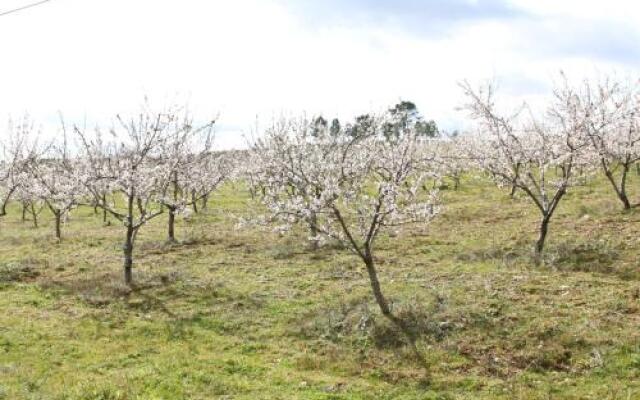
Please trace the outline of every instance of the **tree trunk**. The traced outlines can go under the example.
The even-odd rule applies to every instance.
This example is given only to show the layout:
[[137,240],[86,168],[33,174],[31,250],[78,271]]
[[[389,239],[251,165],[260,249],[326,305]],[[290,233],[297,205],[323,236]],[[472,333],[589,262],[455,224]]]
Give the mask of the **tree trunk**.
[[403,320],[394,315],[391,310],[388,302],[382,292],[380,284],[375,267],[372,255],[366,255],[363,259],[365,263],[369,278],[371,288],[380,310],[385,317],[399,329],[406,338],[409,345],[415,357],[428,374],[429,372],[429,366],[426,360],[419,351],[416,345],[416,339],[415,335]]
[[520,163],[516,163],[515,168],[514,174],[514,178],[511,182],[511,185],[510,198],[515,198],[515,196],[517,189],[517,182],[519,178],[520,171],[521,165]]
[[369,277],[371,287],[376,301],[383,315],[387,316],[392,316],[392,314],[388,302],[382,293],[381,288],[373,260],[369,258],[365,259],[365,263]]
[[202,204],[201,208],[202,210],[206,210],[208,205],[209,195],[207,194],[208,195],[204,195],[202,199]]
[[174,234],[175,228],[174,230],[175,222],[175,213],[176,209],[172,206],[168,206],[169,213],[168,214],[168,241],[171,242],[175,242],[175,232]]
[[165,206],[169,209],[168,223],[168,242],[175,242],[175,219],[176,205],[178,202],[178,198],[180,191],[178,180],[178,175],[177,171],[173,171],[172,176],[173,194],[172,192],[173,200],[173,204]]
[[625,192],[620,192],[619,194],[619,198],[623,204],[623,208],[626,210],[630,210],[632,207],[627,195],[626,194]]
[[124,256],[124,275],[125,283],[130,286],[133,281],[132,273],[133,259],[133,238],[134,230],[132,226],[127,226],[125,241],[123,248]]
[[626,184],[629,168],[630,170],[630,165],[626,164],[623,166],[623,170],[620,183],[620,195],[619,197],[623,204],[625,210],[629,210],[632,207],[627,195],[626,190]]
[[59,210],[54,212],[55,220],[55,229],[56,239],[61,242],[61,220],[62,214]]
[[22,215],[21,220],[23,224],[26,220],[27,207],[27,203],[23,202],[22,203]]
[[192,206],[194,213],[198,214],[198,209],[195,192],[192,192]]
[[[103,207],[103,223],[106,224],[107,222],[107,212],[106,207]],[[103,194],[102,197],[103,205],[106,205],[106,194]]]
[[125,282],[129,287],[133,282],[132,272],[133,262],[133,246],[135,231],[133,223],[135,194],[132,189],[128,196],[128,211],[126,221],[126,231],[125,242],[123,246],[124,258],[124,274]]
[[319,242],[317,238],[318,234],[317,227],[317,214],[313,211],[312,210],[310,217],[310,222],[309,224],[311,240],[311,244],[310,246],[313,251],[317,250],[319,247]]
[[0,216],[5,216],[7,213],[6,208],[8,203],[11,198],[11,197],[17,188],[16,186],[13,186],[4,197],[1,204],[0,205]]
[[512,200],[515,196],[517,190],[517,186],[514,184],[511,185],[510,198],[512,198]]
[[38,228],[38,216],[33,202],[31,202],[30,205],[30,212],[32,216],[32,220],[34,228]]
[[536,241],[534,258],[536,265],[540,264],[542,259],[542,255],[544,247],[545,241],[548,231],[548,227],[551,215],[545,215],[542,220],[539,229],[539,233],[538,240]]
[[619,188],[617,183],[613,174],[604,161],[602,161],[603,168],[605,175],[609,181],[613,188],[617,196],[622,203],[625,210],[631,210],[631,204],[628,198],[626,191],[626,183],[629,167],[628,165],[623,165],[623,169]]

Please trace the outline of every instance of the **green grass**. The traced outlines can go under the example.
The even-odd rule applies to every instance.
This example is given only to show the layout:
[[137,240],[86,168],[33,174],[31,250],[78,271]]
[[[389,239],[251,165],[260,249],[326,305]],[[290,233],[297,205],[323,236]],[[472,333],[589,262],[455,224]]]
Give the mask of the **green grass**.
[[[142,229],[137,241],[134,291],[122,285],[121,244],[124,231],[115,220],[106,228],[90,208],[77,209],[63,229],[63,243],[55,243],[51,216],[43,213],[38,230],[22,222],[16,205],[0,225],[0,399],[576,399],[640,399],[640,266],[639,211],[623,212],[609,187],[601,180],[572,191],[562,203],[551,226],[545,264],[535,268],[530,258],[538,213],[526,199],[512,200],[489,183],[466,179],[459,191],[443,191],[445,210],[430,226],[415,226],[397,237],[381,237],[377,254],[383,290],[393,300],[395,311],[409,320],[420,337],[418,346],[433,365],[433,378],[428,384],[397,333],[380,315],[370,295],[366,274],[357,258],[331,245],[316,252],[309,251],[302,231],[282,237],[261,230],[234,230],[235,216],[247,212],[245,191],[229,186],[211,200],[207,211],[177,225],[178,244],[165,244],[165,215]],[[640,182],[634,175],[633,188]]]

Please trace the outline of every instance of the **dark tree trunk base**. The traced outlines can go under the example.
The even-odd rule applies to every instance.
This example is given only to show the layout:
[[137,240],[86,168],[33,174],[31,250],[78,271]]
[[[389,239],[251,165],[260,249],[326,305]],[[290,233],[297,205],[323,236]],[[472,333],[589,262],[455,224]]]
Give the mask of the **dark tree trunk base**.
[[175,209],[171,208],[169,208],[168,219],[168,230],[167,234],[168,234],[167,242],[171,242],[172,243],[176,242],[175,235]]
[[132,267],[130,266],[125,266],[124,270],[124,274],[125,284],[129,286],[131,286],[133,282],[132,269]]
[[61,235],[61,215],[58,211],[56,214],[55,212],[55,232],[57,241],[60,242],[62,238]]
[[375,267],[372,259],[365,260],[366,267],[369,277],[371,287],[376,301],[382,313],[392,324],[398,328],[405,337],[406,341],[410,348],[416,360],[425,371],[427,378],[430,376],[430,366],[429,364],[417,347],[416,343],[417,339],[405,321],[393,314],[387,301],[382,292]]
[[133,227],[129,226],[127,228],[124,246],[123,245],[124,261],[124,277],[126,285],[131,286],[133,282],[133,276],[132,272],[133,262],[133,249],[134,231]]
[[537,239],[534,250],[534,262],[536,266],[541,265],[543,257],[543,253],[546,237],[547,237],[549,221],[550,217],[544,217],[540,225],[538,241]]

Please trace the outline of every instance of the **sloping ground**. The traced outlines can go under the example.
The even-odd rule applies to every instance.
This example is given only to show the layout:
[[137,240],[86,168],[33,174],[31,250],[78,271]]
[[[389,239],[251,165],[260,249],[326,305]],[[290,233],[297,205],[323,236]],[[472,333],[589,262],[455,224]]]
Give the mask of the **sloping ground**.
[[20,221],[17,208],[0,225],[0,399],[606,399],[640,399],[640,211],[623,213],[605,182],[592,183],[567,195],[551,227],[545,266],[535,268],[529,259],[538,215],[525,199],[513,200],[487,183],[468,181],[457,191],[444,191],[445,211],[433,224],[380,240],[377,258],[384,291],[394,302],[395,311],[409,321],[420,338],[418,345],[433,366],[430,383],[416,364],[396,331],[383,320],[369,294],[368,281],[358,259],[333,245],[314,252],[307,250],[304,232],[284,237],[254,230],[235,231],[233,217],[245,211],[246,194],[229,186],[209,204],[209,211],[177,226],[181,244],[165,245],[163,218],[143,230],[138,240],[135,291],[122,286],[120,240],[124,232],[116,223],[104,228],[92,209],[78,209],[64,229],[65,241],[56,245],[49,216],[44,216],[38,229]]

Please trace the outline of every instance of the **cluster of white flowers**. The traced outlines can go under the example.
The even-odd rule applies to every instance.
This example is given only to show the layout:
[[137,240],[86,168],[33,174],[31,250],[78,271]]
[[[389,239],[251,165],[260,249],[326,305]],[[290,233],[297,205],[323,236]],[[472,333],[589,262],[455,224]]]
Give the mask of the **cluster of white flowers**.
[[[477,123],[478,132],[461,138],[461,146],[473,168],[486,171],[499,186],[510,186],[514,190],[521,190],[537,207],[541,214],[540,236],[536,246],[537,256],[542,252],[549,222],[560,201],[571,187],[582,182],[586,176],[601,168],[626,208],[632,207],[624,189],[629,169],[640,160],[640,133],[638,129],[640,113],[640,87],[639,83],[627,84],[608,79],[594,83],[587,80],[578,85],[572,85],[563,74],[560,83],[555,89],[546,113],[540,117],[535,115],[526,104],[516,112],[506,116],[496,109],[492,86],[487,86],[475,91],[466,81],[461,86],[469,102],[464,107]],[[617,170],[621,170],[619,177],[614,176]]]
[[[93,201],[127,226],[138,227],[167,208],[173,214],[182,213],[189,206],[207,196],[232,174],[233,162],[223,154],[214,152],[212,148],[212,136],[213,120],[196,128],[192,117],[187,110],[176,107],[152,112],[147,106],[141,114],[128,120],[118,116],[116,125],[110,129],[107,136],[97,129],[92,136],[76,128],[83,146],[82,167],[85,185]],[[126,199],[132,199],[132,211],[127,201],[116,201],[119,193]]]
[[[173,106],[156,111],[145,102],[140,113],[130,118],[117,117],[113,126],[107,132],[97,128],[89,132],[74,126],[75,146],[69,146],[65,126],[54,141],[39,143],[42,138],[31,119],[27,115],[18,123],[10,122],[8,133],[0,143],[0,216],[5,214],[8,201],[13,198],[23,203],[23,211],[29,206],[35,219],[37,209],[46,206],[56,218],[56,238],[61,239],[61,222],[65,221],[72,209],[81,204],[90,204],[103,209],[105,213],[120,221],[126,229],[125,250],[125,264],[131,266],[131,255],[138,230],[150,220],[168,210],[172,217],[179,213],[188,216],[187,207],[207,198],[222,182],[232,176],[235,161],[229,155],[212,150],[212,120],[196,128],[193,118],[185,108]],[[170,237],[173,238],[173,218],[170,219]]]
[[287,230],[300,221],[306,223],[311,231],[310,238],[314,241],[332,239],[340,241],[358,254],[369,257],[373,243],[379,232],[385,228],[394,229],[410,222],[427,222],[439,212],[437,190],[423,190],[425,180],[438,180],[440,176],[438,164],[432,154],[433,141],[424,138],[408,127],[397,138],[383,134],[388,115],[377,117],[368,117],[366,127],[358,126],[356,122],[340,130],[318,129],[318,125],[305,118],[282,120],[275,123],[253,147],[250,159],[254,165],[251,182],[270,213],[269,218],[261,219],[277,224],[277,230]]
[[39,155],[39,147],[37,142],[38,132],[30,116],[26,114],[18,123],[10,119],[7,133],[0,142],[0,216],[6,215],[6,209],[9,201],[14,196],[22,198],[29,197],[24,189],[28,185],[29,181],[28,167]]
[[587,153],[591,158],[588,163],[601,169],[625,209],[633,207],[626,190],[626,185],[629,172],[634,165],[638,165],[640,158],[640,81],[633,82],[621,81],[609,77],[593,82],[586,80],[576,87],[572,87],[566,84],[561,94],[565,97],[573,97],[575,113],[585,120],[584,133],[589,143],[591,151]]
[[541,213],[540,234],[535,253],[541,254],[550,220],[567,191],[601,168],[625,208],[633,206],[626,193],[627,175],[640,159],[640,83],[607,79],[571,85],[563,75],[544,114],[538,115],[525,105],[508,115],[498,111],[491,85],[476,90],[467,83],[461,85],[468,102],[464,107],[477,123],[476,131],[453,136],[441,136],[434,123],[421,120],[413,103],[404,102],[380,115],[364,115],[342,126],[336,119],[330,124],[322,118],[294,118],[278,120],[244,152],[217,152],[212,149],[214,120],[199,125],[186,108],[174,106],[155,110],[146,102],[138,115],[127,118],[118,116],[110,129],[86,131],[74,126],[76,146],[68,146],[66,130],[57,143],[38,143],[38,131],[28,115],[16,123],[10,122],[8,134],[0,143],[0,216],[5,215],[7,202],[13,197],[23,203],[23,209],[48,208],[56,217],[56,235],[60,238],[60,223],[79,204],[91,204],[121,222],[126,229],[125,258],[129,257],[137,231],[151,219],[166,211],[169,216],[168,237],[173,241],[175,216],[187,216],[205,206],[210,195],[225,181],[240,178],[248,183],[253,199],[262,200],[268,214],[250,219],[251,223],[270,224],[277,232],[285,232],[301,222],[310,230],[308,236],[315,247],[327,240],[337,240],[366,260],[372,259],[373,244],[381,231],[398,232],[404,224],[429,222],[440,210],[439,190],[442,178],[453,179],[456,189],[464,173],[482,170],[500,186],[508,187],[530,200]]

